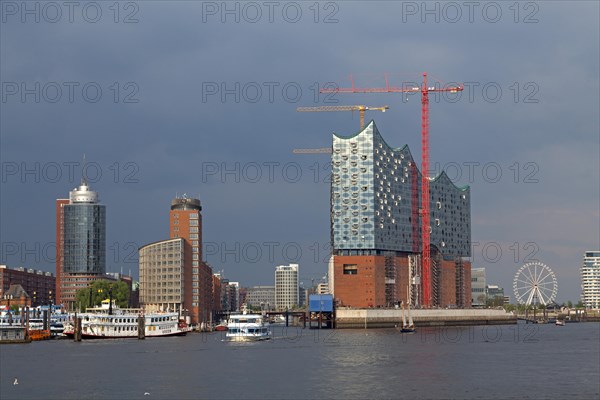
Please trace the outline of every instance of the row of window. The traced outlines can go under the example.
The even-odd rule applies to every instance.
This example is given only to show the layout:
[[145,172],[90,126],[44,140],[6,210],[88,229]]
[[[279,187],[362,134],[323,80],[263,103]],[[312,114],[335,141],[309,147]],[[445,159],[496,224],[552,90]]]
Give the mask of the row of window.
[[[197,213],[190,213],[189,215],[188,213],[189,219],[197,219],[199,218],[199,214]],[[180,218],[179,217],[179,213],[176,213],[172,216],[176,219]]]

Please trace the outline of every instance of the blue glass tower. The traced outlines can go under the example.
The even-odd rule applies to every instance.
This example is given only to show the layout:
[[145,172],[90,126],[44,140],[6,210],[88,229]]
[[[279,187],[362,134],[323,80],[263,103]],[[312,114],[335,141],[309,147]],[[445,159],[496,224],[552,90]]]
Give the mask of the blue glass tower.
[[84,180],[81,185],[70,192],[69,204],[64,206],[64,215],[63,226],[64,272],[68,274],[104,275],[106,270],[106,251],[105,247],[106,235],[106,217],[105,206],[98,204],[98,196],[96,192],[90,190]]

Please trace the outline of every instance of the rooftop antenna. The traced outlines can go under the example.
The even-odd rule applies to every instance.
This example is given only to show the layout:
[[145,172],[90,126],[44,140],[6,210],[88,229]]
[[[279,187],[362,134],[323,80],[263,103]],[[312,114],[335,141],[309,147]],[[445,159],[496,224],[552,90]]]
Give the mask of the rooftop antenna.
[[84,152],[83,156],[82,175],[81,182],[81,186],[87,186],[86,167],[86,156]]

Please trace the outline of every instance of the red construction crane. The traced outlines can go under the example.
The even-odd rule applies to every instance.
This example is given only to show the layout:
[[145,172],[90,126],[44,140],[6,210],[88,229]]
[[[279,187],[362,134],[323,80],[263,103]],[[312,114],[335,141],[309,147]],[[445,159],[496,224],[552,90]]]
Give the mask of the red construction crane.
[[433,87],[429,87],[427,83],[427,73],[423,72],[423,84],[421,88],[417,87],[400,87],[390,86],[387,74],[385,74],[386,87],[372,88],[359,88],[355,87],[354,81],[351,76],[352,88],[322,88],[319,93],[398,93],[421,92],[422,112],[421,118],[422,134],[422,161],[421,170],[422,174],[421,221],[422,255],[422,280],[423,294],[422,305],[427,307],[431,305],[431,271],[430,248],[430,204],[429,175],[428,177],[429,165],[429,101],[428,96],[429,92],[446,92],[455,93],[464,89],[463,85],[440,88]]

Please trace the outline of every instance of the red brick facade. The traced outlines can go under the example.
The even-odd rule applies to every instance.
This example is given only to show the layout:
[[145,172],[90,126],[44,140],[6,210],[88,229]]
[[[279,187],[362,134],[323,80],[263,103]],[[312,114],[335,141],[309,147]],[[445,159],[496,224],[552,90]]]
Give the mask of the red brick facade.
[[[387,280],[390,285],[394,285],[393,290],[389,290],[386,299],[386,257],[381,255],[373,256],[334,256],[334,296],[339,306],[363,308],[392,306],[399,301],[407,301],[410,282],[409,263],[408,254],[392,257],[393,279],[388,276]],[[436,267],[437,279],[432,279],[432,294],[434,307],[456,307],[467,308],[471,306],[471,267],[470,262],[464,260],[458,264],[452,260],[441,260]],[[422,300],[422,286],[419,295],[420,303]],[[388,259],[388,270],[390,270],[390,263]],[[463,270],[457,272],[457,266]],[[437,289],[433,288],[437,283]]]
[[[184,285],[183,289],[184,299],[184,308],[188,310],[193,324],[210,321],[212,312],[213,292],[212,294],[213,275],[212,270],[209,265],[202,261],[202,216],[200,210],[191,208],[193,209],[172,209],[170,212],[170,237],[175,238],[179,237],[184,239]],[[190,218],[191,214],[197,214],[197,218],[193,215],[194,218]]]
[[11,285],[21,285],[31,300],[31,304],[27,304],[33,306],[46,305],[51,302],[56,305],[55,294],[55,285],[56,279],[52,274],[45,272],[22,268],[12,269],[2,265],[0,268],[0,298],[8,291]]
[[364,307],[381,307],[385,305],[385,258],[382,256],[334,256],[334,263],[335,298],[339,301],[339,306]]
[[57,199],[55,203],[56,221],[56,255],[55,259],[56,269],[55,273],[56,277],[55,288],[55,296],[57,304],[66,304],[66,303],[63,297],[63,287],[65,284],[63,281],[63,272],[64,267],[63,262],[63,250],[64,216],[63,206],[69,204],[69,199]]

